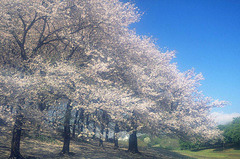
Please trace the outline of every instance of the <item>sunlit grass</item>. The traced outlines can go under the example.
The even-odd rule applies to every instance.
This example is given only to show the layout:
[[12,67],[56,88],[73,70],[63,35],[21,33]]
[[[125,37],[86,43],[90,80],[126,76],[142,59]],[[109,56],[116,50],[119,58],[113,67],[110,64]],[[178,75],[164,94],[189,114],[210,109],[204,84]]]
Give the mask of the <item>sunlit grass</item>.
[[232,148],[231,149],[221,150],[223,151],[218,151],[215,149],[209,149],[198,151],[181,150],[175,150],[175,152],[191,157],[199,159],[218,159],[222,158],[229,159],[239,159],[240,157],[240,150],[236,150]]

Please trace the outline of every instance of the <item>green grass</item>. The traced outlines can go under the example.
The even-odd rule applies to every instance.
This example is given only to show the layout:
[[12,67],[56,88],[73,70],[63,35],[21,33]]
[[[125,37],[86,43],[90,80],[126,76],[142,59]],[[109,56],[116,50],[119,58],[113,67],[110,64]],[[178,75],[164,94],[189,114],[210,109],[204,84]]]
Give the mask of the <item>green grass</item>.
[[240,150],[236,150],[232,148],[228,149],[220,150],[213,149],[209,149],[198,151],[182,150],[175,150],[175,152],[180,153],[180,154],[195,158],[200,159],[222,159],[220,158],[229,159],[240,159]]

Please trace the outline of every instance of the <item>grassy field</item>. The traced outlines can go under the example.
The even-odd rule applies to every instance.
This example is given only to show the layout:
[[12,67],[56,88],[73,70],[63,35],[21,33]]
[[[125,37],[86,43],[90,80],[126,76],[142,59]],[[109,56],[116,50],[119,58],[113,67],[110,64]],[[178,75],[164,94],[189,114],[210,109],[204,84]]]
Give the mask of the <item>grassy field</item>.
[[194,158],[199,159],[222,159],[220,158],[229,159],[240,159],[240,150],[235,149],[231,148],[222,150],[213,149],[209,149],[198,151],[181,150],[175,150],[175,152]]

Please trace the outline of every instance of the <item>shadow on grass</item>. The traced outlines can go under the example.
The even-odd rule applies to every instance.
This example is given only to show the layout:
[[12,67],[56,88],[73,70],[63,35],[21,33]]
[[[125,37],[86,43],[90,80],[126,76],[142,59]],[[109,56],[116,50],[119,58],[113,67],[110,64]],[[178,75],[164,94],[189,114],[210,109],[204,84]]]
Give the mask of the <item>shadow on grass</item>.
[[240,150],[240,145],[228,145],[230,146],[220,147],[216,148],[212,151],[217,152],[224,151],[229,149]]
[[240,145],[239,145],[235,147],[234,146],[234,150],[240,150]]
[[[127,152],[127,147],[121,147],[115,151],[113,144],[104,142],[104,147],[98,147],[98,141],[83,142],[71,141],[70,150],[72,152],[76,155],[65,155],[61,156],[59,153],[62,148],[62,142],[58,141],[53,143],[51,142],[44,142],[37,140],[26,138],[21,141],[21,152],[23,156],[27,159],[63,159],[61,158],[70,159],[88,158],[95,159],[103,158],[108,159],[122,159],[120,158],[129,159],[173,159],[189,159],[191,158],[172,151],[160,148],[139,148],[140,154],[135,154]],[[8,141],[1,140],[3,138],[0,138],[0,155],[0,159],[5,159],[9,156],[10,152],[10,137]]]
[[216,148],[212,151],[215,152],[220,152],[231,148],[218,147],[220,148]]
[[176,152],[173,152],[173,151],[161,148],[150,148],[153,149],[158,152],[163,156],[171,156],[171,158],[182,159],[195,159],[190,157],[189,157]]

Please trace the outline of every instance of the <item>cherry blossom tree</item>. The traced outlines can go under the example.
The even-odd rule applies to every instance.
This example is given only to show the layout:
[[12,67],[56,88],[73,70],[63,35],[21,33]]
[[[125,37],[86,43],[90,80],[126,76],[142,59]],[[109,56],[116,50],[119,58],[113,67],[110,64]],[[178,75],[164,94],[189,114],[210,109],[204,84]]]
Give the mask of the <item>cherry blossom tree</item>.
[[[207,138],[211,138],[219,136],[220,132],[216,128],[213,121],[209,116],[209,111],[214,107],[220,107],[226,105],[228,102],[222,101],[214,100],[203,95],[198,89],[201,80],[203,79],[201,74],[197,74],[192,70],[181,73],[177,68],[177,64],[171,62],[173,57],[175,57],[174,52],[168,52],[162,53],[155,45],[151,38],[137,36],[134,32],[130,31],[123,36],[125,38],[120,39],[122,48],[117,48],[117,50],[121,50],[122,54],[126,53],[128,58],[124,58],[120,59],[122,65],[118,65],[118,67],[123,67],[120,69],[123,81],[123,82],[128,83],[129,88],[134,92],[134,96],[140,98],[145,102],[143,108],[149,112],[148,118],[147,120],[142,118],[141,123],[150,129],[153,128],[153,132],[157,132],[174,133],[180,136],[184,137],[185,135],[193,137],[199,136]],[[137,115],[144,117],[141,113]],[[132,152],[137,152],[136,148]]]
[[225,105],[227,103],[213,100],[204,96],[198,89],[200,82],[203,78],[201,74],[197,74],[192,70],[181,72],[177,69],[177,64],[171,62],[175,55],[173,51],[162,52],[154,43],[151,38],[137,35],[134,31],[129,29],[129,25],[139,20],[140,15],[132,3],[123,3],[118,0],[40,0],[33,1],[27,0],[12,0],[6,1],[0,0],[0,67],[1,99],[2,105],[11,105],[16,113],[12,149],[10,158],[18,157],[23,158],[20,153],[20,141],[23,111],[28,112],[29,116],[38,109],[42,115],[47,106],[62,100],[64,104],[56,106],[65,108],[64,119],[64,141],[62,153],[69,154],[70,136],[70,122],[72,110],[82,109],[86,113],[93,113],[97,110],[101,110],[109,114],[112,121],[123,122],[130,127],[129,152],[138,152],[137,145],[137,131],[151,130],[153,134],[159,132],[172,133],[181,136],[202,137],[211,138],[219,135],[219,131],[214,127],[213,122],[208,116],[209,112],[213,107]]
[[[109,35],[111,35],[111,39],[121,31],[129,24],[137,19],[134,15],[133,8],[130,4],[123,4],[117,1],[111,3],[103,1],[43,1],[41,0],[37,1],[20,0],[16,1],[1,1],[1,25],[0,29],[1,33],[1,53],[2,55],[1,64],[8,65],[11,67],[16,67],[21,70],[23,77],[26,74],[34,74],[33,66],[29,64],[39,55],[42,57],[46,56],[48,58],[55,61],[64,59],[68,60],[73,57],[76,59],[80,58],[77,62],[81,67],[88,58],[89,53],[93,53],[94,48],[99,47],[99,45],[104,46],[103,41],[109,41]],[[70,103],[69,92],[65,91],[63,92],[57,89],[59,98],[66,98],[69,100],[66,113],[69,114],[71,108]],[[70,85],[71,88],[75,86],[74,81],[64,78],[62,79],[67,80],[66,85]],[[95,70],[100,67],[102,68],[106,65],[101,65],[95,61],[93,62]],[[46,71],[39,69],[41,75],[46,76]],[[50,85],[44,86],[51,88],[57,86],[52,83]],[[94,73],[92,70],[84,73],[88,75]],[[69,120],[64,122],[69,125]],[[67,131],[69,132],[69,126],[66,127]],[[105,8],[112,11],[110,12],[106,11]],[[58,89],[62,87],[62,85],[58,85]],[[45,84],[47,82],[40,80]],[[88,101],[82,103],[90,103]],[[80,98],[84,101],[83,97]]]

